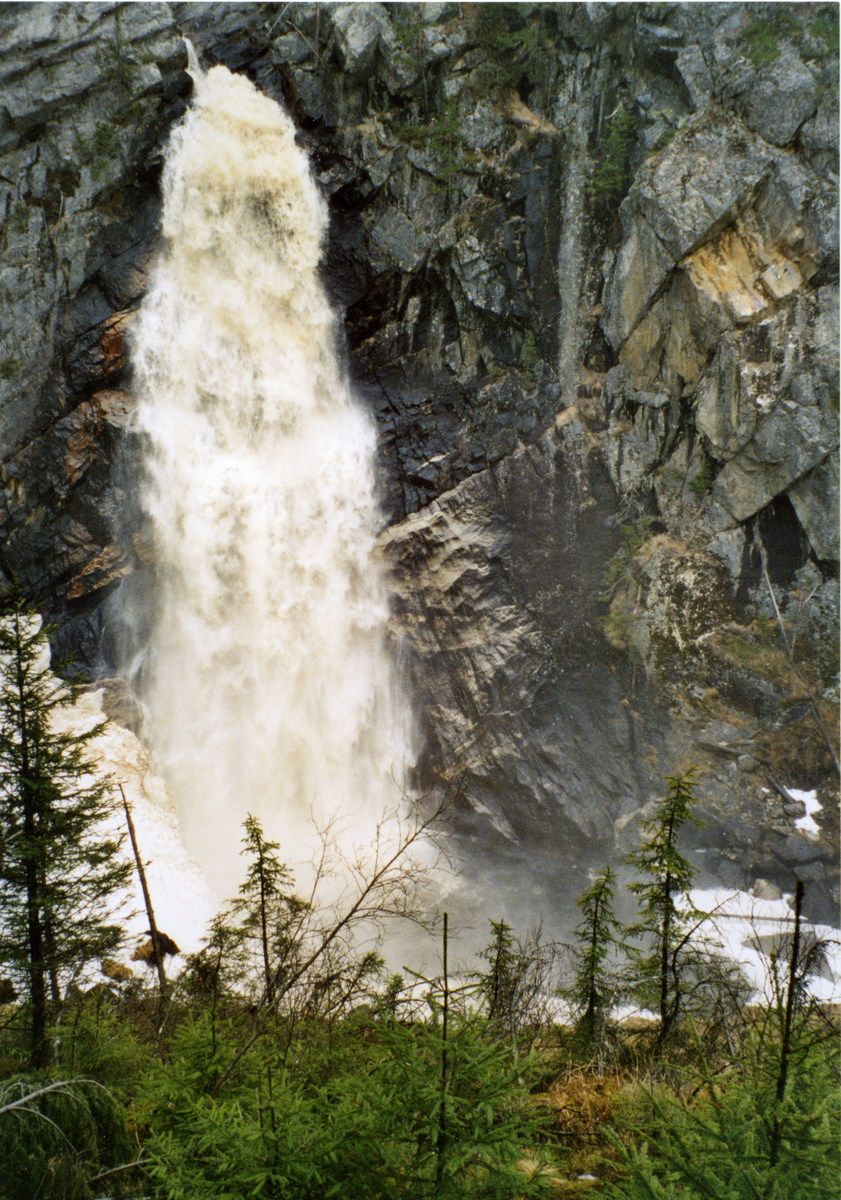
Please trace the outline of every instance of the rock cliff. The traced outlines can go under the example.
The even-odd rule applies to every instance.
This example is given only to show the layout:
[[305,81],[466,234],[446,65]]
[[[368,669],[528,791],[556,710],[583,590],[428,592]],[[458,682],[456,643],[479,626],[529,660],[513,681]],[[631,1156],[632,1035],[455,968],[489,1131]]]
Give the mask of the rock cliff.
[[0,299],[0,443],[2,447],[2,570],[5,583],[13,572],[36,603],[63,622],[63,643],[91,665],[97,660],[101,600],[132,569],[136,551],[118,541],[118,514],[125,501],[124,486],[114,469],[116,446],[128,425],[130,400],[123,390],[127,368],[125,334],[130,314],[143,291],[148,263],[157,241],[157,187],[161,141],[188,91],[185,48],[166,4],[122,5],[15,4],[0,11],[0,204],[3,212]]
[[[541,903],[558,887],[558,859],[583,867],[624,852],[638,816],[662,788],[662,776],[695,765],[707,823],[697,855],[709,878],[734,885],[807,879],[815,916],[836,913],[838,662],[838,15],[833,6],[795,5],[152,4],[8,5],[0,15],[0,141],[4,252],[0,362],[3,551],[0,562],[61,625],[60,641],[91,674],[114,674],[145,636],[121,617],[120,588],[154,599],[154,553],[132,495],[138,460],[125,342],[158,238],[157,185],[162,141],[189,96],[184,34],[204,61],[243,71],[293,113],[332,213],[324,276],[342,322],[348,373],[378,424],[384,549],[394,573],[394,638],[405,661],[424,738],[417,786],[461,779],[460,841],[489,870],[530,871]],[[817,787],[824,801],[819,837],[799,833],[790,787]],[[565,864],[562,892],[578,888]]]

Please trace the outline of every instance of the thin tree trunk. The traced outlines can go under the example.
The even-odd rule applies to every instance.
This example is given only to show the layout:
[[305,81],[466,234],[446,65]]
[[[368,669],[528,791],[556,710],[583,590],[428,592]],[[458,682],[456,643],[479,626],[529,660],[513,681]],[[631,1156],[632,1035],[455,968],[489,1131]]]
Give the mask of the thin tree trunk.
[[436,1165],[435,1196],[440,1195],[443,1187],[445,1160],[448,1140],[447,1121],[448,1059],[448,1019],[449,997],[448,968],[448,915],[445,911],[443,915],[443,996],[442,1029],[441,1078],[440,1086],[441,1092],[436,1150]]
[[[48,1049],[46,1035],[46,993],[42,928],[40,917],[39,874],[36,864],[27,861],[26,870],[27,900],[27,930],[29,950],[29,975],[32,1016],[30,1061],[33,1069],[39,1069],[47,1065]],[[23,826],[29,837],[26,818]]]
[[658,1046],[662,1046],[668,1035],[672,1023],[669,1017],[668,988],[669,976],[669,947],[671,916],[671,873],[667,871],[664,886],[665,898],[661,939],[660,984],[660,1016],[661,1024],[658,1039]]
[[[675,999],[670,1015],[669,1008],[669,958],[672,910],[672,878],[671,871],[667,869],[664,884],[664,898],[660,974],[660,1015],[661,1023],[656,1046],[661,1049],[666,1040],[676,1017],[679,1000],[676,968],[674,974]],[[668,845],[671,853],[676,839],[676,831],[674,827],[674,809],[672,809],[668,827]]]
[[598,944],[598,926],[601,895],[596,895],[592,924],[590,966],[588,1001],[584,1019],[591,1041],[594,1037],[596,1019],[597,999],[596,968]]
[[780,1066],[777,1078],[776,1086],[774,1120],[770,1138],[769,1151],[769,1166],[774,1167],[778,1159],[782,1135],[782,1127],[780,1119],[780,1109],[785,1096],[789,1062],[791,1051],[791,1033],[796,985],[796,976],[799,954],[801,913],[804,890],[804,883],[797,879],[795,893],[795,917],[784,1018],[783,1034],[780,1055]]
[[57,967],[57,949],[53,925],[49,913],[45,913],[44,926],[44,941],[50,987],[51,998],[56,1009],[60,1006],[61,997]]
[[140,881],[149,923],[149,930],[153,948],[153,953],[159,981],[161,1003],[163,1003],[166,993],[166,980],[163,962],[163,956],[160,950],[157,928],[150,894],[143,865],[138,846],[133,822],[128,804],[122,784],[118,784],[122,798],[131,842]]
[[274,983],[270,960],[268,937],[268,922],[266,893],[264,869],[264,858],[262,840],[258,833],[258,863],[260,886],[260,905],[262,950],[264,965],[264,971],[266,991],[266,1003],[271,1004],[274,998]]
[[31,749],[25,702],[23,665],[21,659],[21,646],[20,613],[15,613],[15,632],[17,656],[16,668],[18,697],[21,762],[20,773],[20,794],[23,811],[23,825],[27,846],[25,865],[27,908],[28,969],[32,1015],[30,1058],[32,1069],[40,1069],[46,1065],[48,1057],[46,1033],[46,984],[41,910],[42,904],[40,863],[33,857],[36,835],[36,804],[32,776]]

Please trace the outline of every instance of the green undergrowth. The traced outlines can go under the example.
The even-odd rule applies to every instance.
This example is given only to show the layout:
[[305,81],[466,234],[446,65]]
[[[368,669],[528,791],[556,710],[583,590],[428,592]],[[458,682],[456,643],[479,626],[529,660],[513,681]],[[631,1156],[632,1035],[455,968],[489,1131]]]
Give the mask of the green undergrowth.
[[433,187],[448,196],[456,189],[458,173],[477,161],[477,156],[466,144],[462,132],[458,100],[453,97],[444,102],[437,113],[429,119],[415,123],[390,122],[391,130],[396,139],[406,145],[426,152],[432,160]]
[[476,5],[470,23],[470,30],[479,46],[485,50],[490,59],[488,81],[497,92],[507,89],[519,90],[524,81],[529,88],[544,80],[551,59],[547,52],[552,35],[549,19],[552,15],[550,6],[523,6],[522,11],[515,5],[492,3]]
[[619,545],[616,551],[608,561],[602,576],[602,589],[601,598],[606,601],[612,599],[621,588],[634,581],[633,564],[635,558],[649,540],[656,534],[660,521],[656,516],[644,515],[627,522],[619,527]]
[[809,27],[809,31],[812,37],[823,43],[828,53],[837,54],[839,50],[839,17],[837,8],[828,11],[824,11],[815,16]]
[[779,57],[786,41],[797,48],[802,57],[821,57],[830,54],[837,54],[839,49],[839,21],[837,7],[815,6],[808,15],[801,9],[795,12],[790,6],[778,4],[749,20],[742,33],[746,52],[755,67],[760,68],[774,63]]
[[781,6],[772,16],[757,16],[752,18],[745,29],[744,34],[748,56],[756,67],[772,63],[778,58],[781,50],[781,39],[801,33],[802,27],[801,19],[785,6]]
[[[385,1008],[369,1007],[335,1020],[277,1020],[226,1078],[224,1072],[247,1038],[251,1017],[241,1004],[220,1020],[207,1011],[172,1006],[163,1038],[148,1024],[155,998],[125,995],[80,1002],[85,1049],[73,1071],[65,1058],[46,1078],[12,1074],[0,1083],[0,1196],[7,1200],[151,1197],[157,1200],[338,1197],[397,1200],[590,1196],[591,1200],[702,1200],[706,1197],[824,1200],[832,1194],[838,1131],[837,1033],[821,1016],[801,1014],[789,1047],[790,1062],[782,1099],[777,1100],[784,1005],[754,1012],[730,1031],[731,1049],[710,1057],[693,1028],[686,1025],[667,1055],[655,1051],[654,1024],[605,1025],[597,1054],[568,1027],[547,1026],[533,1049],[516,1049],[474,1010],[451,1011],[445,1043],[440,999],[413,1020],[394,1020]],[[440,1138],[442,1051],[448,1054],[445,1139]],[[783,1133],[772,1163],[775,1121]]]
[[[10,1073],[15,1034],[6,1014],[0,1105],[0,1195],[6,1200],[132,1200],[204,1200],[210,1198],[401,1200],[588,1196],[593,1200],[703,1200],[710,1197],[820,1200],[832,1195],[839,1120],[837,1030],[819,1010],[800,999],[788,1034],[786,1077],[779,1097],[786,1010],[785,988],[763,1008],[735,1010],[726,1039],[707,1041],[691,1021],[675,1030],[667,1050],[658,1047],[655,1020],[602,1024],[597,1045],[575,1028],[551,1023],[523,1038],[450,993],[446,1027],[441,986],[411,1006],[402,980],[379,1000],[337,1017],[277,1016],[248,1050],[255,1020],[244,998],[211,1009],[184,1003],[175,991],[162,1027],[154,990],[137,984],[79,999],[66,1015],[68,1028],[59,1061],[44,1076]],[[494,957],[484,978],[492,995]]]
[[705,457],[698,471],[690,483],[691,490],[700,498],[707,494],[711,489],[713,481],[713,469],[712,462]]

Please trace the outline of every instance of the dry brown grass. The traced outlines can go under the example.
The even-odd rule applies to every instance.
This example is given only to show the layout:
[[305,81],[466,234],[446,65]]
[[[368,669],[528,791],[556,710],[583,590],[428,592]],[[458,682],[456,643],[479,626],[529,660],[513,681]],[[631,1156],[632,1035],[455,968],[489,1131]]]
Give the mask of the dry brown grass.
[[545,1094],[544,1101],[554,1112],[554,1126],[561,1135],[579,1140],[591,1138],[595,1140],[600,1139],[600,1129],[611,1115],[616,1095],[633,1081],[627,1072],[613,1071],[598,1073],[589,1067],[570,1067],[560,1076]]
[[796,764],[797,776],[795,783],[799,786],[819,784],[833,772],[833,763],[824,738],[824,729],[828,732],[837,753],[839,752],[838,733],[838,710],[824,701],[818,701],[818,707],[823,725],[822,731],[811,712],[806,712],[794,722],[784,726],[762,731],[755,739],[755,745],[761,759],[772,771],[786,778],[791,778],[792,764]]
[[559,1142],[560,1160],[558,1169],[552,1173],[552,1186],[558,1196],[571,1198],[583,1197],[591,1190],[596,1180],[603,1182],[609,1169],[604,1160],[612,1158],[612,1148],[604,1134],[618,1096],[634,1082],[633,1076],[627,1072],[615,1069],[599,1070],[594,1063],[567,1067],[545,1093],[534,1099],[551,1113],[550,1132]]

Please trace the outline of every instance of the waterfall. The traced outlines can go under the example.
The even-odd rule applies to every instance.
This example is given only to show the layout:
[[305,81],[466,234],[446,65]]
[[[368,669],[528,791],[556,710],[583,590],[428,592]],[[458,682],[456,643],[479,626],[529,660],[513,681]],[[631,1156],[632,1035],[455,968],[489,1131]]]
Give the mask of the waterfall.
[[133,351],[139,422],[148,444],[144,506],[152,522],[157,574],[156,624],[144,667],[147,742],[176,799],[185,843],[203,865],[211,882],[229,892],[241,873],[237,854],[245,813],[258,815],[288,861],[295,862],[311,808],[324,821],[342,809],[363,837],[365,822],[398,803],[409,738],[407,714],[385,646],[387,590],[375,546],[378,517],[374,496],[372,424],[350,394],[335,355],[333,316],[317,275],[328,214],[288,117],[246,79],[217,66],[204,75],[195,70],[196,94],[186,117],[171,136],[164,175],[163,252],[135,325]]
[[580,76],[589,60],[586,55],[579,55],[579,59],[565,77],[555,119],[565,132],[564,144],[565,166],[562,196],[562,226],[558,251],[558,268],[560,311],[559,320],[559,379],[563,406],[575,405],[578,392],[578,381],[582,360],[584,330],[580,311],[584,281],[583,228],[588,166],[587,139],[590,116],[585,92],[581,85]]

